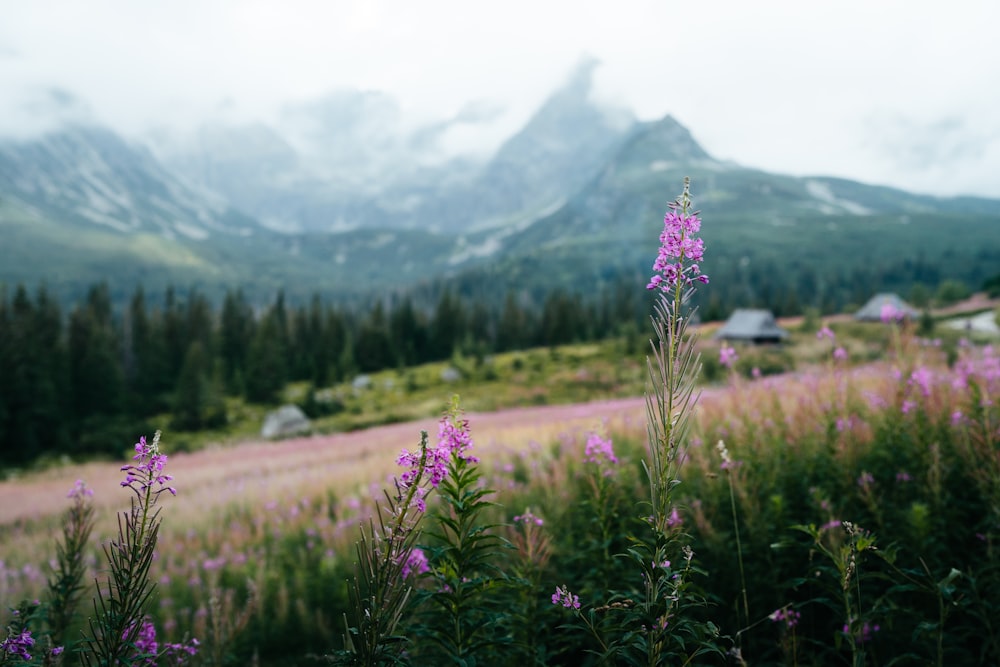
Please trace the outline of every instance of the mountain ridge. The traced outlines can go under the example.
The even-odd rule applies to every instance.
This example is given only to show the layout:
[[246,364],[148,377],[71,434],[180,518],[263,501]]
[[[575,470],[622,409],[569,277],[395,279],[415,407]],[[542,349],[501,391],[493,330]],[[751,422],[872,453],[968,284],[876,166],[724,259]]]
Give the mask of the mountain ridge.
[[[1000,247],[1000,200],[970,197],[940,198],[832,177],[773,174],[713,158],[673,116],[640,123],[630,113],[596,106],[589,97],[593,63],[585,63],[484,166],[445,164],[417,171],[415,178],[341,196],[327,184],[300,179],[298,153],[265,125],[246,133],[215,131],[210,141],[229,142],[212,163],[169,169],[149,149],[125,140],[106,128],[72,126],[30,142],[0,142],[0,223],[6,242],[0,250],[0,283],[51,281],[55,264],[58,285],[87,280],[174,282],[218,287],[254,284],[263,292],[282,288],[345,295],[374,290],[401,290],[425,282],[485,270],[522,286],[547,283],[580,287],[596,273],[646,270],[663,212],[685,176],[691,176],[696,204],[713,224],[704,230],[721,263],[751,255],[774,261],[795,247],[788,242],[789,229],[810,240],[800,254],[822,262],[824,251],[863,254],[876,248],[893,257],[892,242],[908,248],[908,233],[926,235],[945,224],[980,236],[983,247]],[[200,168],[249,189],[272,187],[260,197],[277,197],[275,207],[315,218],[303,229],[241,213],[239,203],[207,190]],[[947,237],[918,247],[932,258],[948,252],[964,257],[957,240]],[[542,259],[553,275],[530,270]],[[986,260],[977,260],[969,276],[979,275]],[[269,153],[274,163],[257,162]]]

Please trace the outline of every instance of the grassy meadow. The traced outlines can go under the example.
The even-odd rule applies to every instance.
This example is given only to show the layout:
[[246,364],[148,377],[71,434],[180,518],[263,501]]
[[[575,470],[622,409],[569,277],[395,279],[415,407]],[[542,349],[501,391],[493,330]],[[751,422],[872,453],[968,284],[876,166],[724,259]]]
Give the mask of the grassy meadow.
[[[1000,513],[999,355],[988,345],[919,339],[911,329],[831,320],[833,339],[815,334],[817,323],[804,322],[784,349],[737,348],[739,359],[731,370],[718,365],[718,345],[702,334],[703,381],[685,445],[680,450],[669,530],[685,556],[673,556],[678,598],[685,596],[662,622],[705,650],[691,664],[995,664],[1000,658],[1000,576],[995,551]],[[641,532],[648,503],[644,342],[623,339],[600,345],[538,350],[479,360],[452,359],[463,379],[444,383],[440,365],[375,375],[362,392],[346,385],[324,389],[342,405],[336,414],[316,420],[316,435],[278,442],[234,442],[251,432],[255,414],[211,445],[180,433],[186,444],[175,449],[169,431],[162,440],[178,495],[161,501],[162,526],[150,576],[157,586],[145,609],[165,640],[201,639],[194,664],[307,665],[343,647],[360,531],[392,488],[399,450],[416,447],[421,429],[434,434],[450,390],[461,394],[488,503],[479,518],[483,533],[499,537],[476,608],[490,635],[470,665],[597,665],[619,606],[647,580],[623,558]],[[97,525],[85,552],[85,592],[66,642],[69,648],[85,629],[94,582],[108,571],[100,546],[114,534],[115,513],[129,506],[116,462],[48,468],[0,483],[0,596],[10,608],[22,599],[44,598],[67,493],[79,477],[92,489]],[[445,664],[434,646],[433,577],[414,578],[414,608],[403,624],[410,664]],[[596,435],[613,443],[614,457],[596,458],[589,447]],[[429,554],[441,553],[442,538],[429,529],[417,542]],[[563,586],[579,600],[579,609],[549,600]],[[433,493],[427,497],[428,518],[447,510]],[[834,359],[840,345],[848,351],[848,361]],[[376,429],[335,432],[380,422]]]

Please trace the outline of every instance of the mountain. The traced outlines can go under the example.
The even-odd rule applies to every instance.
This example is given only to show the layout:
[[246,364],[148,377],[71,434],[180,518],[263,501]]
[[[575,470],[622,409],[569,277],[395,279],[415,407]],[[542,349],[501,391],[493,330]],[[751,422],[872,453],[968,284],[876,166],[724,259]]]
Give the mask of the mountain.
[[222,199],[190,188],[163,166],[146,150],[128,143],[109,130],[96,127],[71,126],[32,141],[0,141],[0,231],[5,241],[0,247],[0,281],[45,282],[59,290],[112,278],[163,283],[170,280],[220,281],[237,275],[224,259],[261,230],[255,221],[233,209]]
[[491,113],[472,109],[444,122],[408,127],[396,102],[384,94],[367,91],[338,91],[315,101],[286,109],[279,127],[207,125],[190,138],[157,141],[157,149],[166,164],[191,181],[226,198],[270,228],[288,231],[342,231],[358,228],[408,228],[460,233],[532,219],[561,205],[598,171],[612,150],[629,135],[635,121],[630,111],[600,107],[590,99],[595,61],[583,61],[560,89],[556,90],[522,128],[485,161],[459,156],[444,157],[440,144],[450,129],[488,121]]
[[789,274],[834,277],[855,272],[879,281],[899,264],[924,262],[935,267],[926,279],[934,281],[939,274],[960,278],[976,286],[1000,264],[1000,200],[967,197],[939,198],[835,178],[781,176],[711,158],[675,119],[669,117],[640,125],[609,159],[601,171],[561,208],[542,218],[511,240],[497,257],[494,271],[523,283],[542,261],[553,280],[569,286],[598,282],[611,271],[646,275],[656,254],[656,242],[668,203],[679,193],[684,176],[691,177],[693,200],[705,220],[702,233],[708,247],[703,268],[739,288],[752,290],[751,278],[774,271],[774,266]]
[[76,297],[96,282],[107,281],[116,297],[128,295],[139,282],[154,290],[168,285],[197,286],[213,295],[228,287],[243,286],[249,295],[268,298],[281,287],[291,296],[305,298],[317,289],[336,296],[410,284],[449,272],[478,256],[466,246],[470,239],[418,230],[369,228],[343,233],[278,233],[230,206],[224,199],[192,186],[164,166],[148,150],[104,128],[73,126],[27,141],[0,141],[0,283],[44,284],[63,297]]
[[0,144],[0,183],[5,197],[42,214],[119,231],[158,233],[168,238],[183,237],[200,240],[213,235],[245,235],[253,232],[255,222],[237,214],[224,200],[191,189],[160,164],[149,152],[129,145],[114,133],[98,127],[70,127],[37,141],[23,142],[8,141]]
[[949,277],[977,286],[1000,266],[1000,201],[969,197],[944,199],[840,179],[772,174],[713,158],[674,117],[638,123],[630,113],[597,106],[589,96],[593,65],[585,62],[494,155],[483,161],[447,159],[420,166],[452,123],[477,123],[490,113],[476,112],[432,126],[407,128],[391,99],[361,92],[334,96],[289,112],[294,121],[284,133],[267,126],[205,126],[190,143],[165,141],[153,152],[100,127],[71,126],[30,141],[0,141],[0,283],[46,284],[62,296],[75,296],[95,282],[107,280],[118,297],[128,294],[140,282],[152,291],[168,284],[197,287],[213,294],[239,285],[252,297],[267,299],[280,287],[292,299],[318,292],[337,297],[406,289],[441,277],[480,285],[483,293],[500,294],[510,287],[538,294],[557,285],[586,292],[625,276],[643,283],[653,259],[664,210],[689,175],[695,204],[702,212],[707,250],[703,267],[713,281],[706,293],[740,293],[748,303],[793,290],[823,300],[833,286],[851,285],[850,292],[828,297],[842,304],[882,289],[903,289],[916,279],[932,286]]

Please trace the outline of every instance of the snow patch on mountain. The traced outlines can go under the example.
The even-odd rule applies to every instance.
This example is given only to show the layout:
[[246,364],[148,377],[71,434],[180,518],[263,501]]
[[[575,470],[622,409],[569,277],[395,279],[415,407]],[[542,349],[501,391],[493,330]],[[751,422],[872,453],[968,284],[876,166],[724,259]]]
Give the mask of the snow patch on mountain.
[[819,210],[826,214],[833,214],[845,212],[856,215],[871,215],[874,211],[858,203],[836,197],[828,184],[817,181],[810,180],[805,183],[807,191],[810,195],[821,202],[818,206]]

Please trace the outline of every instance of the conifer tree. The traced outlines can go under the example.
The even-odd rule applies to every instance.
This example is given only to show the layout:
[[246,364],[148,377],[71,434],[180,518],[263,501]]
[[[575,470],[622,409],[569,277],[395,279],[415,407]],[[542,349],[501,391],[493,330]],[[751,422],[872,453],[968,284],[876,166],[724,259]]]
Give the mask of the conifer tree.
[[245,394],[249,401],[262,403],[273,403],[278,400],[287,380],[286,352],[281,341],[279,316],[272,309],[258,326],[250,347],[246,365]]
[[527,339],[528,324],[526,312],[518,303],[514,291],[508,291],[505,298],[497,329],[496,346],[497,351],[508,351],[522,347]]
[[378,300],[360,328],[354,351],[358,369],[362,372],[370,372],[394,366],[396,361],[396,354],[389,337],[389,330],[382,302]]
[[427,361],[427,340],[428,336],[427,325],[418,315],[415,309],[411,298],[406,297],[391,311],[389,327],[391,341],[396,351],[398,361],[400,365],[409,366]]
[[222,379],[227,392],[233,395],[243,393],[249,347],[254,336],[255,328],[252,311],[241,289],[234,292],[228,290],[223,303],[218,334],[218,352],[222,370]]
[[457,344],[464,339],[466,328],[466,316],[461,302],[458,297],[452,295],[451,291],[447,286],[442,293],[436,308],[431,325],[431,332],[429,344],[430,350],[430,358],[435,359],[445,359],[450,357],[454,351]]
[[225,404],[213,380],[212,361],[201,341],[196,340],[191,343],[179,376],[173,403],[173,428],[181,430],[195,430],[223,425],[226,421]]

